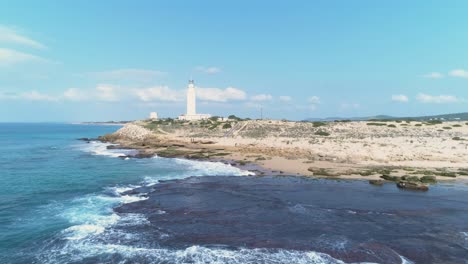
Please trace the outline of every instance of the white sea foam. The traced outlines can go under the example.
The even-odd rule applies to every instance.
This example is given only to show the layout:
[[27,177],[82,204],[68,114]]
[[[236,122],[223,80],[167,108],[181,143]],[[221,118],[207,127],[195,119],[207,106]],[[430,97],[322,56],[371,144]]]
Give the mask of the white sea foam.
[[466,238],[464,239],[468,240],[468,232],[459,232]]
[[[118,222],[121,217],[113,212],[112,208],[117,205],[139,201],[147,199],[146,197],[123,195],[110,196],[104,195],[87,195],[87,196],[73,200],[71,205],[60,215],[73,225],[62,232],[65,238],[71,240],[76,240],[83,239],[90,235],[97,235],[105,231],[106,228]],[[118,194],[127,190],[127,188],[117,187],[114,192]]]
[[406,258],[400,255],[401,261],[402,261],[401,264],[413,264],[415,263]]
[[242,176],[255,175],[253,172],[242,170],[233,166],[229,164],[225,164],[221,162],[198,161],[183,159],[175,159],[175,162],[182,166],[188,168],[190,174],[194,176]]
[[72,226],[62,231],[62,234],[64,234],[66,239],[71,240],[76,240],[83,239],[91,234],[96,235],[104,232],[105,229],[104,226],[96,225],[82,224],[84,225],[80,225]]
[[94,155],[106,156],[111,157],[119,157],[128,155],[133,154],[137,151],[133,150],[121,149],[109,149],[106,147],[116,145],[116,144],[97,142],[99,141],[90,141],[92,142],[76,145],[76,147],[85,152],[90,153]]
[[71,257],[76,263],[86,259],[103,255],[114,255],[116,259],[124,259],[123,263],[132,263],[132,260],[148,263],[192,263],[196,264],[219,263],[233,264],[246,263],[270,263],[325,264],[341,264],[345,263],[326,254],[312,251],[279,250],[269,249],[243,249],[233,250],[214,248],[210,248],[199,246],[193,246],[183,249],[150,248],[134,247],[116,244],[88,243],[75,241],[61,250],[55,251],[45,259],[41,260],[45,263],[58,263],[62,260],[62,256]]

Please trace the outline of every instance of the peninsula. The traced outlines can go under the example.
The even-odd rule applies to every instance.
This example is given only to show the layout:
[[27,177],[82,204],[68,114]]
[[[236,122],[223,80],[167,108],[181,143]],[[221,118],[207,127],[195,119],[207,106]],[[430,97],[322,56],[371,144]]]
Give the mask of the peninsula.
[[193,121],[168,119],[136,121],[128,124],[114,133],[99,137],[101,141],[119,144],[110,148],[130,148],[139,150],[138,157],[150,157],[156,155],[163,157],[180,157],[192,159],[208,160],[229,162],[237,166],[246,166],[254,164],[271,171],[275,174],[296,175],[350,179],[365,179],[379,185],[383,179],[399,182],[403,179],[415,181],[458,180],[464,181],[468,179],[468,123],[457,121],[444,122],[440,121],[404,121],[400,120],[313,122],[301,122],[270,120],[244,120],[231,115],[227,120],[214,117],[208,119]]

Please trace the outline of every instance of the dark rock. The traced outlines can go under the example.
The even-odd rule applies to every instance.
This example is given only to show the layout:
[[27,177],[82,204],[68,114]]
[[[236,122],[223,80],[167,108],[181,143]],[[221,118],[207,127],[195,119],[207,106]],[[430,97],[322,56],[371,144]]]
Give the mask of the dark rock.
[[132,156],[134,158],[150,158],[154,157],[154,154],[152,153],[151,153],[142,152],[138,153]]
[[419,177],[415,176],[410,176],[404,175],[406,176],[402,176],[401,179],[402,180],[406,181],[407,182],[418,182],[420,181]]
[[85,141],[86,143],[90,143],[92,141],[96,141],[97,139],[88,138],[84,137],[86,138],[79,138],[76,140]]
[[382,180],[369,180],[369,184],[378,186],[382,186],[384,183],[384,181]]
[[410,182],[401,181],[397,183],[397,187],[403,189],[415,190],[420,191],[427,191],[429,190],[428,186],[423,184],[411,182]]

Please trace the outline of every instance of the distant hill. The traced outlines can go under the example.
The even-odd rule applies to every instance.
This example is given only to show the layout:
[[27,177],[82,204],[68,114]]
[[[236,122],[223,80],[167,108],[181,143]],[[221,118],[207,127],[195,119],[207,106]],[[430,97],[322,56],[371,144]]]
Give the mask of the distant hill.
[[326,121],[349,120],[355,121],[378,120],[412,120],[425,121],[429,120],[456,121],[468,121],[468,111],[463,113],[444,114],[438,115],[423,116],[411,117],[397,117],[385,115],[381,115],[366,117],[353,117],[349,118],[341,117],[316,118],[309,118],[304,121]]

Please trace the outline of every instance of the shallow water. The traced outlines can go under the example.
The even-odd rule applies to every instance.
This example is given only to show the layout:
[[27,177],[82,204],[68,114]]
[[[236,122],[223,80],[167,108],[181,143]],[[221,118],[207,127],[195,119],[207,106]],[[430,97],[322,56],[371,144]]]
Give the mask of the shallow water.
[[370,186],[365,182],[313,180],[295,177],[225,177],[232,175],[241,176],[249,173],[224,164],[163,158],[141,159],[125,159],[117,158],[130,150],[107,150],[106,144],[96,142],[86,143],[75,138],[92,137],[115,131],[118,127],[57,124],[0,124],[0,263],[345,263],[357,262],[400,263],[467,263],[468,237],[467,187],[463,185],[437,185],[426,193],[402,191],[391,185],[380,187]]

